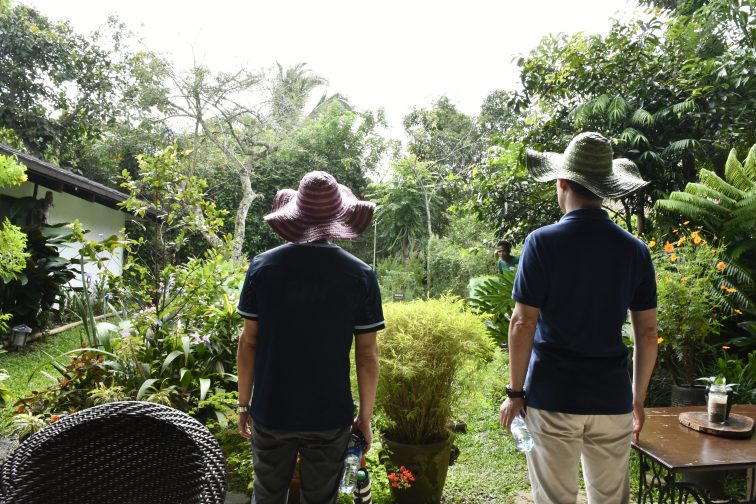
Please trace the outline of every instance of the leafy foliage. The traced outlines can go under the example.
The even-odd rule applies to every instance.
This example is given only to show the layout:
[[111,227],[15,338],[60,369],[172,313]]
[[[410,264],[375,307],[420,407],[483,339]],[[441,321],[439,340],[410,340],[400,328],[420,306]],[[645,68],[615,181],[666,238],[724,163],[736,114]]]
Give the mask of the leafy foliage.
[[[21,400],[21,409],[35,414],[62,411],[75,411],[101,402],[122,398],[151,401],[190,411],[202,420],[213,418],[221,424],[227,423],[227,415],[233,411],[226,400],[213,400],[213,396],[234,393],[236,379],[233,372],[236,343],[241,321],[235,310],[240,285],[244,276],[244,268],[228,259],[228,251],[211,249],[200,257],[182,258],[182,247],[192,232],[197,233],[201,228],[198,222],[217,227],[223,223],[212,202],[203,201],[204,181],[182,176],[173,169],[182,155],[169,147],[155,156],[145,156],[140,159],[140,174],[137,180],[126,177],[125,185],[131,193],[124,206],[137,213],[155,215],[153,225],[157,244],[148,244],[145,239],[126,239],[123,243],[130,252],[122,277],[108,277],[108,305],[117,318],[115,322],[94,323],[90,310],[82,310],[91,345],[68,353],[73,359],[68,363],[55,366],[61,376],[49,388]],[[153,253],[152,260],[145,265],[139,256],[144,250]],[[201,218],[187,208],[192,204],[207,211]],[[85,253],[97,255],[91,244],[83,249]],[[91,299],[85,288],[83,299],[86,304]]]
[[[26,246],[26,235],[6,217],[0,224],[0,279],[4,284],[15,279],[20,271],[25,267],[28,253],[24,251]],[[25,167],[12,158],[5,156],[0,156],[0,188],[18,185],[26,180]],[[2,316],[3,312],[0,308],[0,332],[2,332]]]
[[485,323],[488,332],[497,343],[506,343],[508,339],[508,328],[515,302],[512,298],[512,294],[514,283],[515,271],[506,270],[501,274],[496,276],[473,278],[470,282],[470,296],[467,300],[467,304],[478,313],[489,315]]
[[12,314],[11,324],[23,323],[33,327],[42,327],[51,315],[60,311],[59,303],[63,300],[64,287],[74,277],[73,264],[67,259],[60,256],[59,247],[70,240],[72,233],[65,223],[51,226],[46,225],[27,229],[26,234],[26,262],[23,271],[17,273],[16,278],[0,285],[0,312]]
[[463,389],[456,384],[465,374],[465,367],[477,365],[492,355],[493,345],[486,333],[481,320],[475,315],[464,310],[460,301],[449,298],[436,300],[393,303],[385,307],[387,328],[378,335],[381,348],[381,378],[378,386],[377,405],[387,421],[385,433],[392,440],[407,443],[428,443],[446,439],[455,400]]
[[693,385],[696,374],[696,363],[707,356],[713,355],[712,336],[719,334],[725,314],[726,302],[725,297],[731,289],[723,271],[728,267],[718,256],[719,248],[714,248],[699,236],[699,231],[694,231],[687,235],[681,235],[674,241],[666,240],[664,244],[651,242],[652,255],[657,273],[658,304],[657,315],[660,343],[660,361],[679,385]]

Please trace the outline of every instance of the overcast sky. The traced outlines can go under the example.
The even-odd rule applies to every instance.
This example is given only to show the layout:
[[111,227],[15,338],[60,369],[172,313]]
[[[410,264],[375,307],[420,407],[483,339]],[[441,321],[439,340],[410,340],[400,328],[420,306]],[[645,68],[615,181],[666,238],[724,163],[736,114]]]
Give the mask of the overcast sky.
[[367,2],[362,0],[245,0],[179,1],[167,0],[21,0],[53,18],[70,20],[79,32],[87,33],[103,24],[109,14],[115,14],[143,39],[148,48],[163,54],[180,68],[188,68],[194,60],[215,70],[233,70],[242,65],[255,69],[272,66],[277,61],[286,66],[305,61],[311,70],[329,80],[329,92],[344,94],[359,109],[385,108],[392,136],[398,137],[401,131],[401,119],[413,106],[423,107],[445,94],[466,113],[476,115],[485,96],[493,89],[516,89],[517,70],[513,57],[526,54],[548,33],[607,33],[611,16],[625,16],[637,6],[634,0],[452,0],[446,2],[419,0],[384,0]]

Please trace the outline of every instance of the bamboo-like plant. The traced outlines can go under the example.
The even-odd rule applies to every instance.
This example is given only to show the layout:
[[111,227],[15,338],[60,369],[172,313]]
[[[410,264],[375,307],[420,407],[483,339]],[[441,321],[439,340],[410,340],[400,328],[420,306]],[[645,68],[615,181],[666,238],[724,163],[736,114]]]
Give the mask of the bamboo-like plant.
[[390,440],[411,444],[422,444],[442,441],[448,437],[455,399],[462,390],[459,382],[467,366],[474,366],[492,355],[494,346],[480,317],[466,310],[459,299],[443,298],[435,300],[388,304],[385,308],[386,329],[380,333],[379,342],[381,349],[381,375],[378,388],[377,405],[388,424],[384,433]]

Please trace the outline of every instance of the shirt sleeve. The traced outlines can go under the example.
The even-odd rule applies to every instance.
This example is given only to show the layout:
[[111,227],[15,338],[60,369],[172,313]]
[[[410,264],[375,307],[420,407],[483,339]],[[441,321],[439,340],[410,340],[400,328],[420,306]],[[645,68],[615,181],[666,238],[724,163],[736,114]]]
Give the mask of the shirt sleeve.
[[237,308],[237,312],[243,317],[250,320],[258,320],[258,315],[257,292],[254,279],[256,271],[256,262],[254,259],[250,264],[241,292],[239,302]]
[[359,307],[355,319],[354,333],[358,334],[374,332],[385,328],[385,324],[382,309],[381,295],[380,290],[375,272],[371,270],[367,273],[366,284],[366,292],[363,298],[363,302]]
[[655,271],[650,253],[644,244],[643,249],[638,283],[629,308],[632,311],[641,311],[651,309],[657,307],[657,289]]
[[547,293],[547,281],[545,269],[539,256],[532,233],[526,239],[519,260],[519,267],[516,273],[512,297],[517,302],[540,309],[543,307]]

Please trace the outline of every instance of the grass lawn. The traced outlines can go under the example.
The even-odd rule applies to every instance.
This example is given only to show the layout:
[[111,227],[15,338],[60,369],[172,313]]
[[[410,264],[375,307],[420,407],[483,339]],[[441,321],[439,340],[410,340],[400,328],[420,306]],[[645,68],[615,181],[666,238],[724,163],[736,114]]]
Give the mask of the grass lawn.
[[0,369],[5,369],[11,377],[5,382],[15,399],[25,396],[29,391],[44,388],[52,382],[40,372],[34,372],[40,368],[53,376],[57,376],[57,372],[49,363],[52,357],[56,357],[63,353],[79,347],[80,342],[81,328],[75,328],[53,336],[48,336],[43,343],[35,343],[16,351],[0,354]]

